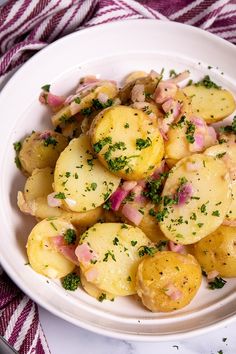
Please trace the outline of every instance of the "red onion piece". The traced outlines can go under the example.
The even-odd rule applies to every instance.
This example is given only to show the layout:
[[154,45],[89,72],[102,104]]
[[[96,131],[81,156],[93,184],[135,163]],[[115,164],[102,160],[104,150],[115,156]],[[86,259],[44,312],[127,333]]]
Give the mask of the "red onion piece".
[[60,207],[62,203],[61,200],[62,199],[55,198],[56,192],[54,192],[50,194],[47,197],[47,202],[49,207]]
[[177,253],[184,254],[185,252],[185,247],[183,245],[177,244],[172,241],[170,241],[169,240],[168,245],[169,250]]
[[191,144],[189,144],[189,150],[192,152],[199,152],[203,150],[204,148],[204,138],[203,134],[195,132],[194,135],[194,139],[195,141]]
[[97,260],[97,254],[87,245],[89,244],[83,243],[85,244],[78,245],[75,250],[75,254],[78,259],[79,262],[84,263],[86,264],[91,262]]
[[121,188],[126,191],[130,191],[137,185],[137,181],[126,181],[122,184]]
[[157,167],[152,175],[153,180],[154,179],[158,179],[160,176],[160,174],[164,173],[165,169],[165,160],[162,160],[159,166]]
[[129,193],[129,191],[127,190],[121,189],[123,188],[118,187],[116,191],[111,195],[110,199],[111,205],[111,209],[115,211],[117,211],[119,208],[122,202],[126,197]]
[[139,225],[143,218],[143,214],[139,212],[136,208],[127,203],[127,204],[124,205],[122,209],[122,213],[123,215],[137,226]]
[[188,79],[190,75],[189,70],[188,72],[187,70],[179,74],[175,77],[169,79],[164,82],[174,83],[176,84],[187,79],[187,77]]
[[100,92],[97,97],[97,98],[100,102],[104,104],[107,103],[107,102],[109,98],[107,94]]
[[177,92],[177,87],[175,84],[163,81],[159,83],[154,93],[154,99],[156,103],[158,103],[162,104],[167,100],[171,98],[174,98]]
[[69,245],[65,244],[64,237],[60,235],[52,237],[51,236],[50,240],[53,245],[58,252],[62,254],[62,255],[73,263],[77,265],[79,265],[78,260],[75,254],[76,245]]
[[65,97],[61,96],[55,95],[49,92],[47,95],[47,103],[50,107],[55,108],[64,104],[65,100]]
[[184,183],[180,188],[178,192],[178,205],[180,206],[186,203],[193,194],[193,188],[191,184],[189,183]]
[[212,280],[216,278],[219,274],[219,272],[215,270],[212,271],[207,274],[207,278],[208,280]]

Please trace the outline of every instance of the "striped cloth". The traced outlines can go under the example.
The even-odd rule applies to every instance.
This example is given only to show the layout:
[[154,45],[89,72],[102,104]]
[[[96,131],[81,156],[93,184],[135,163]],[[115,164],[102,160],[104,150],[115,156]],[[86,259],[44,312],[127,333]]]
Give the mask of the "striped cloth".
[[[130,0],[10,0],[4,6],[0,7],[0,83],[4,83],[16,69],[35,53],[56,39],[81,28],[118,20],[131,19],[141,19],[145,18],[176,21],[203,28],[236,44],[236,0],[231,1],[225,0],[174,0],[170,1],[162,0],[142,0],[138,1]],[[50,353],[39,322],[37,306],[14,285],[4,273],[0,277],[0,335],[4,336],[16,349],[21,354],[45,354]]]

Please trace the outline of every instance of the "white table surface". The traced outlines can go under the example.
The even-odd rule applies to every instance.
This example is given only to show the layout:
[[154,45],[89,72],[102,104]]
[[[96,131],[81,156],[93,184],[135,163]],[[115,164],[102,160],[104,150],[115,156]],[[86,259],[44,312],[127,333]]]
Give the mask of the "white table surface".
[[[51,354],[80,354],[78,353],[93,354],[149,354],[219,354],[221,349],[223,354],[236,354],[236,321],[232,324],[223,327],[215,331],[208,333],[205,335],[186,340],[162,343],[150,343],[132,342],[114,339],[102,336],[77,327],[65,321],[54,316],[44,309],[40,308],[40,319],[51,350]],[[223,338],[227,338],[224,343]]]

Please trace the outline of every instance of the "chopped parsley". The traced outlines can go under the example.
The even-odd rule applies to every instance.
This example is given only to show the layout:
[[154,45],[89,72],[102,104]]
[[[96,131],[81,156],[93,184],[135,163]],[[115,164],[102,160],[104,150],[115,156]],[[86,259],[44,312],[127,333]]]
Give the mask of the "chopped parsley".
[[99,153],[105,145],[113,143],[112,142],[112,138],[110,137],[105,137],[104,139],[100,140],[96,143],[93,146],[94,151],[97,153]]
[[127,278],[127,282],[128,280],[130,283],[131,279],[131,276],[128,276]]
[[97,183],[93,182],[93,184],[92,182],[90,186],[93,191],[95,191],[97,187]]
[[81,284],[79,275],[74,272],[65,276],[62,280],[62,285],[64,289],[71,291],[75,291],[78,287]]
[[18,153],[21,149],[22,145],[21,142],[15,142],[14,144],[13,142],[14,150]]
[[18,156],[16,156],[14,160],[15,163],[17,168],[20,169],[21,169],[21,162]]
[[106,294],[105,293],[101,293],[101,294],[98,298],[99,303],[100,302],[104,302],[102,301],[106,300]]
[[170,78],[173,77],[175,78],[177,76],[177,72],[176,74],[175,70],[171,69],[169,72],[169,76]]
[[108,107],[112,106],[113,102],[113,100],[112,99],[108,99],[106,103],[103,103],[97,99],[93,99],[92,101],[92,105],[94,109],[98,110],[107,108]]
[[221,158],[227,153],[225,152],[221,153],[220,153],[216,155],[216,158],[220,159]]
[[152,145],[152,142],[150,138],[148,136],[147,139],[144,139],[140,138],[136,139],[136,148],[137,150],[141,150],[146,148]]
[[137,243],[137,241],[131,240],[131,245],[134,247]]
[[116,236],[113,240],[113,245],[118,245],[119,244],[119,240]]
[[111,208],[111,202],[112,201],[108,200],[103,204],[103,209],[108,210],[112,209]]
[[220,128],[220,132],[227,133],[231,133],[236,134],[236,116],[234,116],[232,123],[233,124],[223,127]]
[[80,97],[76,97],[74,100],[74,101],[76,104],[80,104],[81,102],[81,101]]
[[216,210],[212,212],[212,216],[216,216],[219,217],[220,215],[220,214],[219,210]]
[[203,86],[207,88],[211,88],[220,89],[222,88],[216,84],[210,79],[209,75],[206,75],[203,79],[193,85],[196,86]]
[[194,134],[195,132],[195,125],[189,121],[186,121],[187,128],[186,131],[186,138],[189,143],[192,144],[195,142]]
[[56,146],[58,143],[58,142],[54,137],[50,136],[44,139],[44,146],[46,146],[46,147],[50,145]]
[[112,251],[108,250],[107,254],[106,252],[104,256],[103,262],[107,262],[108,260],[109,255],[112,259],[112,260],[116,262],[116,259],[114,253]]
[[75,244],[76,239],[76,235],[75,230],[71,229],[67,229],[65,233],[64,234],[64,241],[68,244]]
[[62,192],[57,193],[55,196],[54,194],[54,198],[59,199],[66,199],[66,197],[64,193]]
[[46,92],[49,92],[50,90],[50,86],[51,85],[47,84],[43,86],[42,85],[41,89]]
[[160,241],[156,246],[156,247],[158,250],[159,251],[165,250],[167,246],[168,241],[162,240],[164,241]]
[[227,281],[220,277],[216,277],[214,280],[209,282],[208,284],[209,288],[213,290],[223,288],[224,286],[227,282]]
[[88,107],[83,109],[79,112],[83,115],[86,116],[90,116],[91,115],[93,111],[92,107]]
[[125,129],[129,128],[129,123],[126,122],[124,126],[124,128],[127,128]]
[[156,247],[141,246],[139,249],[138,253],[139,255],[139,257],[143,257],[145,255],[154,256],[157,251],[158,251]]

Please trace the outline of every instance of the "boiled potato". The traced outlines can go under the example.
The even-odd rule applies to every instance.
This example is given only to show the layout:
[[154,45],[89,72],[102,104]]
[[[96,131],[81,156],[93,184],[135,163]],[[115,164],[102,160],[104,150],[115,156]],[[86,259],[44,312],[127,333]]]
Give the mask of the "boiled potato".
[[81,135],[79,138],[73,139],[65,150],[61,154],[56,164],[54,175],[54,189],[57,194],[61,195],[64,207],[77,212],[84,212],[95,208],[103,204],[116,189],[119,185],[120,179],[109,172],[94,156],[90,146],[89,137],[86,135]]
[[134,81],[135,80],[139,79],[143,77],[147,77],[148,75],[149,74],[143,71],[135,71],[133,72],[132,72],[126,76],[125,81],[124,80],[125,85],[130,83]]
[[165,158],[169,167],[173,167],[179,160],[185,157],[190,155],[191,153],[189,150],[189,144],[186,138],[186,129],[185,125],[177,125],[175,126],[170,126],[170,127],[167,134],[168,138],[169,139],[165,141]]
[[219,228],[192,246],[193,248],[193,253],[203,269],[208,273],[215,271],[219,272],[219,275],[223,277],[236,277],[236,228],[227,226],[220,226]]
[[102,216],[103,211],[101,207],[93,209],[93,210],[81,213],[63,210],[61,207],[49,207],[47,200],[47,196],[53,192],[52,183],[53,185],[53,171],[50,167],[42,169],[37,169],[33,171],[32,176],[29,177],[25,183],[24,192],[18,192],[18,205],[21,211],[36,217],[38,219],[43,219],[51,217],[62,217],[77,226],[90,226],[99,220]]
[[191,98],[184,93],[183,90],[179,89],[178,89],[174,99],[178,101],[181,105],[181,111],[180,115],[185,115],[189,116],[193,113],[192,112]]
[[216,157],[216,158],[220,159],[225,163],[227,168],[228,168],[232,184],[232,201],[229,208],[228,213],[227,211],[225,222],[229,224],[236,221],[236,144],[219,144],[221,145],[216,145],[209,148],[205,151],[205,154]]
[[156,166],[162,160],[163,154],[163,140],[158,128],[156,122],[151,120],[145,113],[140,110],[125,106],[116,106],[105,110],[98,114],[91,125],[90,134],[93,147],[101,163],[114,174],[127,180],[137,180],[142,179],[152,174]]
[[44,275],[50,278],[60,278],[65,276],[74,270],[75,264],[67,259],[54,248],[50,240],[51,237],[62,235],[69,229],[72,229],[76,232],[72,224],[65,220],[58,218],[48,219],[43,220],[34,227],[29,235],[26,248],[27,248],[27,253],[30,265],[37,273]]
[[194,114],[198,115],[204,119],[208,123],[213,123],[221,120],[230,115],[235,110],[236,106],[235,101],[233,95],[229,91],[222,89],[213,88],[209,88],[202,86],[198,86],[192,85],[184,88],[183,91],[187,96],[191,97],[191,103],[192,109]]
[[[76,250],[77,257],[79,252],[78,250],[81,246],[88,249],[91,255],[95,257],[89,261],[84,260],[82,257],[78,257],[81,269],[87,280],[90,279],[89,281],[100,289],[101,289],[117,296],[122,296],[131,295],[136,293],[135,278],[138,265],[141,259],[139,255],[139,251],[140,247],[150,245],[150,241],[140,229],[126,224],[116,223],[106,223],[100,224],[98,223],[89,229],[81,236],[80,243]],[[90,278],[93,274],[93,279]]]
[[28,174],[32,174],[33,170],[37,168],[51,167],[53,168],[60,154],[65,148],[68,143],[68,139],[61,134],[53,131],[47,131],[46,133],[34,132],[28,137],[23,141],[22,147],[19,153],[19,157],[21,165],[24,171]]
[[182,308],[190,303],[196,294],[201,284],[202,277],[200,265],[198,263],[192,255],[185,255],[169,251],[164,251],[156,253],[153,257],[148,256],[144,258],[138,266],[137,277],[137,293],[141,298],[144,305],[153,312],[164,312],[173,311]]
[[97,100],[100,94],[105,94],[109,99],[113,99],[117,94],[117,88],[115,84],[109,81],[98,82],[97,86],[91,88],[86,91],[81,93],[81,95],[77,101],[72,101],[69,105],[64,107],[54,115],[52,117],[52,122],[55,127],[66,121],[72,116],[79,112],[83,111],[85,109],[93,107],[93,100]]
[[83,289],[91,296],[95,298],[99,301],[102,302],[103,300],[107,300],[114,301],[115,296],[114,295],[104,291],[100,289],[90,282],[88,282],[82,272],[80,272],[80,278]]
[[160,228],[167,238],[179,244],[190,244],[198,241],[218,228],[223,221],[231,203],[231,183],[228,171],[224,163],[219,159],[202,154],[195,154],[179,161],[176,165],[170,172],[165,184],[162,194],[162,200],[159,211],[157,216],[160,221]]

